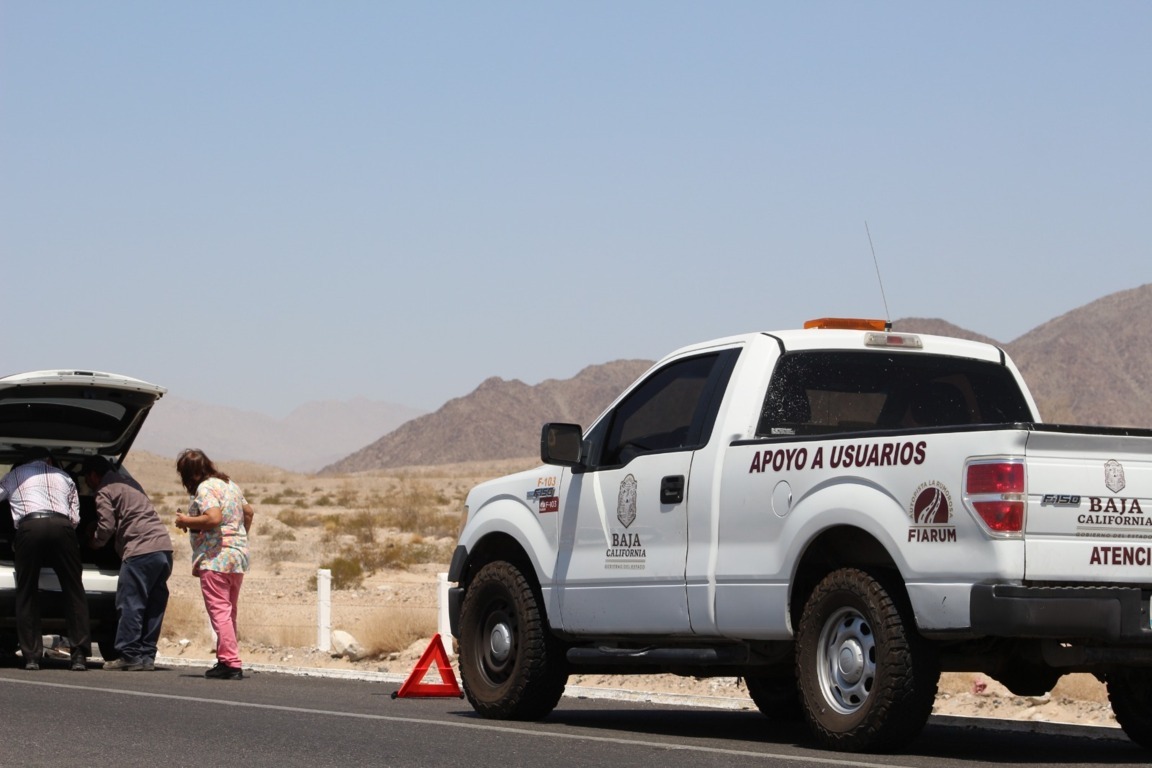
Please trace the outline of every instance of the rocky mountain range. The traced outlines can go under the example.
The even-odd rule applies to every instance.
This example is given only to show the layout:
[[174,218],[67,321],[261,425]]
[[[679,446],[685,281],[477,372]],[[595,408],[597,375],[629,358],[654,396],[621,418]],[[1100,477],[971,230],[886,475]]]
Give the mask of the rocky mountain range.
[[539,455],[540,427],[546,421],[572,422],[587,425],[628,385],[651,365],[650,361],[623,360],[586,367],[571,379],[545,381],[532,387],[520,381],[489,378],[467,396],[451,400],[435,412],[412,420],[360,450],[325,468],[322,473],[352,472],[391,467],[441,464]]
[[[385,402],[363,400],[309,403],[283,419],[165,396],[149,418],[134,448],[163,456],[174,456],[185,447],[196,446],[223,460],[249,460],[303,472],[341,473],[400,467],[537,456],[540,425],[546,421],[570,421],[587,426],[629,384],[652,364],[645,360],[620,360],[587,367],[570,379],[545,381],[535,385],[495,377],[485,380],[471,394],[451,400],[431,414]],[[1152,426],[1152,284],[1109,295],[1060,316],[1005,344],[937,318],[906,318],[895,321],[893,329],[966,338],[1000,345],[1012,356],[1028,383],[1046,421],[1092,425]]]
[[[1152,284],[1104,297],[1047,322],[1010,343],[1002,343],[936,318],[906,318],[893,322],[894,330],[953,336],[995,344],[1004,348],[1020,368],[1046,421],[1091,425],[1152,426]],[[572,421],[586,426],[632,381],[650,365],[651,361],[629,360],[588,367],[568,381],[550,380],[535,386],[496,378],[488,379],[469,395],[451,401],[433,413],[420,416],[323,470],[326,474],[405,466],[453,463],[483,459],[517,458],[538,455],[539,428],[545,421]]]

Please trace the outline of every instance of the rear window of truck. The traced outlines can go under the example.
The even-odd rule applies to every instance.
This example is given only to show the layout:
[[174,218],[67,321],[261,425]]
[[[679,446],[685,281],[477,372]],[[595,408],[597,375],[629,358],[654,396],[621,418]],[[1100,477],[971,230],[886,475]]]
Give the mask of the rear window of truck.
[[766,394],[756,435],[760,436],[846,433],[876,430],[915,428],[936,428],[980,424],[1003,424],[1033,421],[1029,406],[1010,370],[1001,364],[965,358],[891,352],[819,350],[787,353],[779,359]]

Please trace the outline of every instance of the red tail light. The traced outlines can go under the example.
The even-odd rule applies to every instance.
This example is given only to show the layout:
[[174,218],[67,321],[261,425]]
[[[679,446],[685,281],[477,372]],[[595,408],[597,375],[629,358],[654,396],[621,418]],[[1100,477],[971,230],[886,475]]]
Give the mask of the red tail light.
[[965,485],[965,500],[990,532],[1001,535],[1019,535],[1024,529],[1026,496],[1024,463],[1018,459],[997,461],[984,461],[968,464]]

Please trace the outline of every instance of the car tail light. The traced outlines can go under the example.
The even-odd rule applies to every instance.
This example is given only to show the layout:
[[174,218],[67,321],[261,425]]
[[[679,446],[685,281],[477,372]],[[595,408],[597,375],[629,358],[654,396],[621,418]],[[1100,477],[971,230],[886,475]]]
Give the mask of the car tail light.
[[1006,460],[976,461],[969,464],[966,471],[964,497],[966,503],[988,530],[994,535],[1009,536],[1019,536],[1024,529],[1026,496],[1025,487],[1025,469],[1022,460]]

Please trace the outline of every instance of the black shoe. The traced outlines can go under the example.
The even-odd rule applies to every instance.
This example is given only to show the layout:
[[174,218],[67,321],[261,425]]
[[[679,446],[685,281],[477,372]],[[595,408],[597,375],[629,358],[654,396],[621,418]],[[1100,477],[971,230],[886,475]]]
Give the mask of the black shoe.
[[35,661],[29,661],[24,664],[24,669],[30,671],[37,671],[40,669],[40,665]]
[[86,661],[79,659],[71,661],[71,671],[87,671],[88,667]]
[[234,667],[221,663],[217,663],[214,667],[205,672],[205,677],[211,679],[238,680],[243,678],[243,672],[242,668]]

